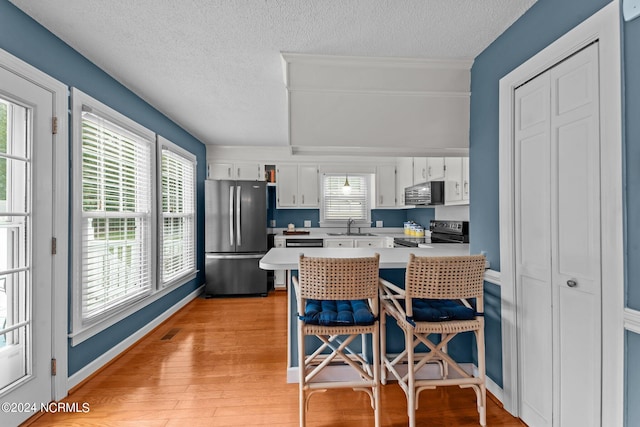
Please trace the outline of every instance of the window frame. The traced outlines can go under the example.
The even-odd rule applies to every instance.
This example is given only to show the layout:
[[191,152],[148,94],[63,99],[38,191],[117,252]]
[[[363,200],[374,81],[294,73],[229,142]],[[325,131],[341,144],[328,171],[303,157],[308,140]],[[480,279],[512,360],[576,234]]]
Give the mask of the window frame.
[[[177,288],[195,279],[198,271],[197,234],[198,211],[197,156],[139,124],[76,88],[71,88],[71,152],[72,156],[71,187],[73,191],[70,200],[72,248],[73,254],[71,260],[71,300],[70,331],[67,335],[72,347],[81,343],[112,326],[167,295]],[[94,112],[98,112],[106,119],[131,132],[141,133],[151,141],[150,171],[151,181],[151,239],[149,256],[151,261],[151,290],[146,296],[123,306],[91,324],[82,324],[81,313],[82,241],[81,237],[82,219],[82,104],[91,107]],[[160,261],[161,229],[158,223],[162,215],[162,191],[161,164],[162,152],[161,145],[194,161],[194,246],[195,268],[163,285],[161,281]]]
[[[197,271],[197,179],[197,157],[192,153],[180,147],[174,143],[160,135],[157,135],[157,168],[158,208],[157,252],[158,260],[158,271],[157,290],[173,288],[195,278]],[[164,248],[163,229],[165,214],[163,206],[163,187],[162,183],[163,165],[163,150],[167,150],[191,163],[192,169],[192,212],[183,216],[191,216],[193,224],[192,243],[193,264],[191,268],[174,277],[167,281],[163,278],[162,264]]]
[[[112,325],[148,303],[149,299],[156,291],[157,275],[157,259],[156,255],[157,239],[156,165],[155,157],[156,149],[156,136],[153,132],[76,88],[71,88],[72,130],[72,183],[73,193],[71,198],[72,204],[72,216],[73,252],[71,333],[72,345],[78,344]],[[92,113],[133,134],[145,141],[148,145],[150,152],[148,167],[149,181],[149,231],[148,249],[149,287],[144,293],[89,320],[83,319],[82,311],[83,281],[82,261],[83,257],[83,240],[82,236],[83,216],[82,135],[83,109]]]
[[371,227],[371,214],[373,194],[374,189],[372,183],[373,175],[370,173],[355,173],[333,172],[321,172],[320,191],[320,196],[321,200],[320,207],[320,227],[344,227],[348,218],[340,219],[326,219],[325,205],[326,205],[325,201],[327,189],[326,186],[326,177],[339,177],[342,182],[348,178],[361,178],[364,182],[366,186],[365,203],[366,204],[365,213],[366,218],[355,220],[352,226],[359,227]]

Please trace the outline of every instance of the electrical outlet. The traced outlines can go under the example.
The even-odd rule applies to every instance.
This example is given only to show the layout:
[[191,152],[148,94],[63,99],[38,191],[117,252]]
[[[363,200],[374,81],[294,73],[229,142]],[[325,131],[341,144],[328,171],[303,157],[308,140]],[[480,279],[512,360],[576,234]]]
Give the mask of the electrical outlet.
[[311,220],[304,220],[304,227],[307,228],[311,227]]
[[383,221],[381,220],[377,220],[376,223],[376,227],[378,228],[382,228],[383,226]]

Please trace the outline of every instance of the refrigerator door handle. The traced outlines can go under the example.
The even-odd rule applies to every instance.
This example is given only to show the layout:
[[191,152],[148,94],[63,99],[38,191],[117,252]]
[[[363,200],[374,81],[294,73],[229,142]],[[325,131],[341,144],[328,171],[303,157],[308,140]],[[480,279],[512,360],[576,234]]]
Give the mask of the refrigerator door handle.
[[234,187],[230,185],[229,190],[229,236],[230,246],[234,246],[234,237],[233,216],[233,208],[234,204],[233,191]]
[[241,187],[237,185],[236,189],[237,191],[236,196],[237,200],[236,209],[236,233],[237,245],[240,246],[242,245],[241,236]]

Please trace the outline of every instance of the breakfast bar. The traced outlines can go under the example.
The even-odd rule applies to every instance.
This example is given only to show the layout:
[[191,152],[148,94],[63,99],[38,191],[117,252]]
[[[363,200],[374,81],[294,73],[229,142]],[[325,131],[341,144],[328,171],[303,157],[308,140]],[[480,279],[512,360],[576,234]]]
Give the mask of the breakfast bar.
[[[403,287],[405,269],[411,253],[417,256],[454,256],[469,255],[469,244],[431,244],[418,248],[277,248],[273,248],[260,260],[259,267],[265,270],[285,270],[286,274],[288,310],[288,337],[287,376],[288,382],[297,382],[297,368],[298,364],[296,327],[297,317],[297,304],[295,292],[291,283],[292,273],[298,269],[298,261],[301,253],[309,257],[322,257],[345,258],[368,257],[372,256],[377,252],[380,256],[379,261],[380,277]],[[403,334],[392,320],[386,323],[388,348],[400,350],[404,345]],[[463,357],[471,358],[470,346],[467,342],[452,343],[450,351],[463,353]]]

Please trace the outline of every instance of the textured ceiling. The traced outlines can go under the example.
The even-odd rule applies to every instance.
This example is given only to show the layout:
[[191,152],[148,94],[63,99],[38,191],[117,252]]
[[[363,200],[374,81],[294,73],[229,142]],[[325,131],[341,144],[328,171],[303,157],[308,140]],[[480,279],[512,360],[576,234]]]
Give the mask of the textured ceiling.
[[359,56],[473,59],[532,5],[536,0],[127,0],[10,0],[19,8],[131,90],[206,144],[227,145],[287,145],[287,103],[280,52]]

